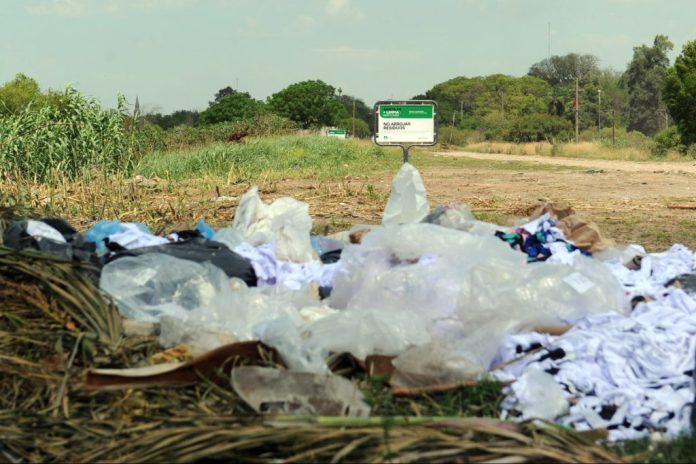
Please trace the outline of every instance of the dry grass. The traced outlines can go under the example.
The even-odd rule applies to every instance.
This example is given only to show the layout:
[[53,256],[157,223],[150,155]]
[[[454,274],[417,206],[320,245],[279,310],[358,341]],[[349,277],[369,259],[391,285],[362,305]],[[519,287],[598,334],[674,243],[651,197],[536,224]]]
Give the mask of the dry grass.
[[[502,462],[515,463],[538,462],[560,462],[579,463],[596,462],[617,463],[623,461],[582,436],[550,424],[511,424],[489,419],[449,418],[386,418],[357,419],[324,417],[312,418],[277,418],[273,420],[244,419],[221,416],[194,416],[182,418],[151,418],[123,424],[85,419],[54,421],[35,416],[13,417],[0,415],[7,425],[0,425],[0,433],[10,453],[29,461],[110,462],[190,462],[211,459],[223,461],[264,463],[269,462],[433,462]],[[31,436],[41,436],[42,440],[34,440]]]
[[[525,143],[482,142],[465,146],[465,150],[482,153],[498,153],[525,156],[556,156],[574,158],[633,161],[642,161],[655,160],[649,149],[633,147],[610,147],[595,141],[587,141],[576,143],[568,143],[553,145],[547,142]],[[671,149],[664,157],[658,158],[665,161],[682,162],[693,161],[693,158],[681,154]]]

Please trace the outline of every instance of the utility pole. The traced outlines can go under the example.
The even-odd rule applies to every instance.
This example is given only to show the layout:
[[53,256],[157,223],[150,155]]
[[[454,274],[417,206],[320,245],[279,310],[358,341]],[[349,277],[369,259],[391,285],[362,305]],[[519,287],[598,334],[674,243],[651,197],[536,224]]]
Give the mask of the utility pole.
[[598,89],[598,129],[600,140],[601,138],[601,89]]
[[463,99],[461,99],[460,102],[460,121],[463,120]]
[[579,141],[579,79],[580,78],[576,77],[575,108],[575,143],[577,144]]
[[612,147],[616,146],[615,145],[615,111],[612,107]]
[[352,118],[352,130],[351,134],[354,139],[355,137],[355,117],[356,109],[355,96],[353,96]]

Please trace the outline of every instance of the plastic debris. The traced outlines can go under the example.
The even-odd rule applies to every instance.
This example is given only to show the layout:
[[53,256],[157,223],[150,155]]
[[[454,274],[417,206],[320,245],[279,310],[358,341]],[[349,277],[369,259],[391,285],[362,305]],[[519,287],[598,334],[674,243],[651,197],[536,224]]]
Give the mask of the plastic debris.
[[296,262],[306,262],[317,258],[312,248],[309,237],[312,225],[308,210],[308,204],[288,197],[279,198],[269,205],[265,204],[258,195],[258,187],[253,187],[242,197],[233,221],[233,227],[242,234],[244,241],[252,245],[259,245],[274,242],[277,257],[282,260]]
[[362,360],[371,354],[398,355],[410,347],[422,345],[427,343],[432,339],[427,329],[426,321],[414,314],[402,311],[385,308],[369,308],[367,309],[342,311],[319,320],[307,327],[308,338],[307,343],[309,348],[326,356],[331,352],[338,353],[347,352]]
[[201,219],[197,222],[195,230],[199,232],[204,238],[208,239],[212,239],[215,234],[214,230],[211,226],[206,223],[204,219]]
[[58,218],[45,218],[40,220],[22,220],[13,222],[4,230],[2,242],[5,246],[18,250],[33,249],[49,254],[61,259],[87,261],[92,260],[95,249],[94,245],[85,240],[84,236],[80,234],[65,221]]
[[[563,395],[573,403],[568,412],[556,419],[562,424],[581,430],[609,428],[609,441],[644,438],[655,433],[663,433],[670,439],[689,429],[694,393],[693,369],[696,352],[696,300],[681,289],[664,287],[686,268],[694,272],[694,254],[682,246],[676,245],[666,252],[644,256],[640,269],[630,270],[623,266],[621,256],[605,262],[605,266],[614,272],[630,295],[645,299],[629,314],[604,313],[591,316],[576,323],[573,329],[558,337],[523,334],[516,336],[516,343],[522,352],[525,345],[538,345],[537,350],[496,372],[496,376],[503,380],[519,379],[532,369],[542,369],[554,377],[564,388]],[[515,409],[520,392],[511,388],[502,406],[505,411]],[[501,361],[508,362],[520,355],[510,350],[502,352]]]
[[230,292],[227,277],[222,270],[210,263],[197,263],[158,253],[151,253],[135,257],[123,257],[104,266],[100,279],[100,287],[114,298],[121,314],[126,318],[157,322],[164,314],[180,319],[186,319],[188,312],[196,308],[207,308],[216,296],[226,289]]
[[409,349],[391,361],[395,368],[390,380],[391,385],[405,387],[422,387],[437,384],[458,383],[478,379],[486,370],[459,353],[453,347],[442,341],[433,341],[433,342]]
[[231,250],[233,250],[244,242],[244,239],[242,235],[238,230],[231,227],[226,227],[220,229],[213,235],[212,240],[217,242],[222,243],[227,246]]
[[463,205],[457,204],[450,204],[443,206],[438,206],[432,209],[422,222],[434,224],[449,228],[468,232],[473,234],[482,235],[493,235],[495,232],[507,229],[504,226],[477,220],[468,208]]
[[531,368],[509,387],[516,396],[517,402],[513,408],[520,411],[522,420],[534,419],[535,418],[548,420],[552,420],[568,411],[569,405],[563,394],[563,390],[553,376],[545,372],[539,368]]
[[113,243],[117,245],[119,249],[133,249],[143,247],[154,246],[169,243],[166,238],[153,235],[147,226],[141,223],[122,223],[118,221],[99,221],[85,233],[85,238],[89,241],[95,243],[98,254],[104,254],[108,252],[109,248],[109,243]]
[[197,237],[192,239],[148,247],[140,247],[129,250],[124,250],[111,254],[106,260],[107,264],[127,257],[142,256],[153,253],[170,255],[182,259],[199,263],[208,262],[218,267],[229,277],[241,278],[249,286],[256,286],[258,279],[253,266],[246,258],[228,248],[223,244]]
[[395,224],[417,223],[427,216],[429,209],[425,187],[419,172],[415,167],[408,163],[404,163],[397,173],[393,180],[391,193],[383,214],[382,223],[386,225]]
[[232,372],[231,384],[238,395],[258,413],[303,416],[309,415],[365,417],[369,416],[370,408],[363,399],[362,393],[348,380],[332,374],[314,374],[251,366],[236,367]]

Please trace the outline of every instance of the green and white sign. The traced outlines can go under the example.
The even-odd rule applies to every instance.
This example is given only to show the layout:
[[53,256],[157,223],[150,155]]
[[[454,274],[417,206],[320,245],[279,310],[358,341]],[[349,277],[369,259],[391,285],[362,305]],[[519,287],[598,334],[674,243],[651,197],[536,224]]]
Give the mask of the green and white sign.
[[332,137],[344,139],[347,137],[347,130],[343,129],[329,129],[326,134],[327,136]]
[[376,119],[375,142],[379,145],[432,145],[436,143],[436,107],[434,102],[426,101],[409,101],[407,102],[378,102],[376,106]]

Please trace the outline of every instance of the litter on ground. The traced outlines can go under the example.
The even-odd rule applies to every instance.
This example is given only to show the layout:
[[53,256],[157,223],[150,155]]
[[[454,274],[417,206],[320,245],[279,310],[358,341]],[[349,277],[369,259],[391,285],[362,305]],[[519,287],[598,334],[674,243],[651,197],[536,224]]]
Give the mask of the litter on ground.
[[[696,266],[694,253],[678,243],[662,253],[647,253],[638,245],[619,247],[603,236],[595,224],[575,214],[567,205],[541,204],[530,216],[513,227],[479,221],[464,205],[429,206],[419,171],[406,162],[396,175],[381,226],[371,225],[327,237],[310,235],[312,223],[307,204],[288,197],[266,204],[254,187],[243,196],[229,226],[215,231],[202,220],[194,229],[157,236],[141,224],[100,221],[83,233],[57,219],[15,221],[4,232],[4,245],[17,250],[34,249],[61,259],[97,264],[99,285],[135,330],[157,333],[163,349],[185,345],[193,360],[138,370],[100,369],[87,372],[86,387],[94,389],[195,382],[195,366],[214,364],[228,346],[244,342],[260,344],[275,351],[290,371],[253,367],[232,370],[231,386],[257,412],[365,416],[370,409],[350,382],[332,374],[327,362],[333,354],[346,353],[361,362],[376,354],[390,361],[389,382],[394,387],[421,388],[446,384],[455,385],[490,377],[507,382],[500,417],[509,420],[546,419],[582,431],[607,428],[610,442],[658,435],[672,438],[689,429],[694,396],[694,363],[696,352]],[[542,327],[566,327],[557,332]]]

